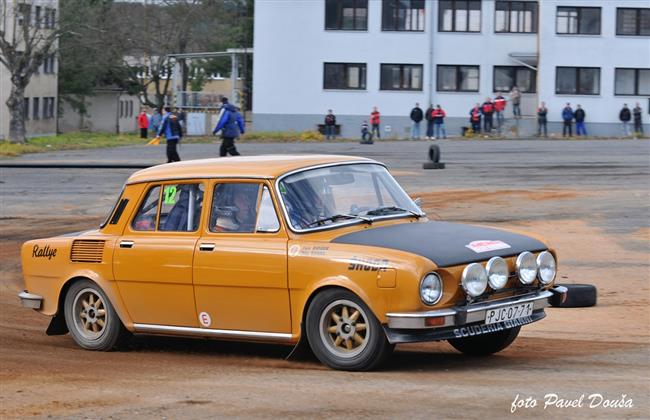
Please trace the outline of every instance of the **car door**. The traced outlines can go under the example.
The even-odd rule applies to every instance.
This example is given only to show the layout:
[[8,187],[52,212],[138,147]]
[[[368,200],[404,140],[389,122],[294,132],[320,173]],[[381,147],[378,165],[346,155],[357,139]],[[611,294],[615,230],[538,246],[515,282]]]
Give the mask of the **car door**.
[[198,326],[196,315],[192,279],[193,254],[199,235],[204,186],[201,182],[183,181],[183,183],[174,182],[153,184],[149,185],[135,215],[125,228],[114,253],[114,273],[121,296],[134,323],[145,324],[194,327]]
[[261,333],[291,333],[291,324],[287,275],[287,236],[280,223],[268,185],[261,182],[228,180],[215,182],[211,187],[211,203],[206,225],[196,246],[194,264],[194,279],[196,307],[201,327],[222,330],[241,336],[257,336]]

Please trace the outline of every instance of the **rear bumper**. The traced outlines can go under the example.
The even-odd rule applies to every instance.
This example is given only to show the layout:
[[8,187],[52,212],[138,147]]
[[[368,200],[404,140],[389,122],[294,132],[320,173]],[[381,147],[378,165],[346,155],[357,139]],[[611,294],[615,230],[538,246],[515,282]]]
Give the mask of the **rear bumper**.
[[27,291],[23,291],[18,294],[20,300],[23,307],[35,309],[41,309],[43,299],[41,296],[29,293]]
[[[520,296],[492,301],[431,311],[395,313],[387,313],[388,324],[384,327],[390,343],[444,340],[488,333],[516,327],[537,321],[545,317],[544,308],[561,302],[566,298],[567,288],[560,286],[547,290],[542,290]],[[488,325],[485,324],[486,313],[490,310],[526,303],[533,303],[533,310],[531,315],[511,320]]]

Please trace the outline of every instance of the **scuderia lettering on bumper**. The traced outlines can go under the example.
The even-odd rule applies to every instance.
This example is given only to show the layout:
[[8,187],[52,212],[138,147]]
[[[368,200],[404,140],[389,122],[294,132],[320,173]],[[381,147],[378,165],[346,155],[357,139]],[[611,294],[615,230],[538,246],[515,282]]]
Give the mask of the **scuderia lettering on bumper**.
[[534,322],[533,318],[529,316],[517,319],[505,321],[500,323],[485,325],[474,325],[458,328],[453,330],[453,333],[456,338],[463,338],[478,335],[500,331],[516,327]]

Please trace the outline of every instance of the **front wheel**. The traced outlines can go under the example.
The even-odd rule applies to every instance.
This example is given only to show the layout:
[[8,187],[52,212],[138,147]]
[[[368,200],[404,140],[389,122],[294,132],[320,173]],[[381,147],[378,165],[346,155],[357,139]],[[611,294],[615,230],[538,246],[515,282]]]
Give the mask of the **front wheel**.
[[98,350],[103,351],[112,350],[124,341],[130,335],[124,327],[104,292],[99,286],[89,280],[82,280],[74,283],[68,290],[65,298],[64,307],[65,320],[69,331],[75,341],[80,347],[90,350]]
[[475,356],[485,356],[496,353],[505,349],[515,340],[519,333],[521,327],[517,327],[509,329],[486,334],[462,338],[447,340],[451,345],[459,351],[465,354]]
[[311,349],[322,363],[334,369],[354,371],[371,370],[380,364],[392,351],[394,346],[389,343],[379,322],[362,300],[352,293],[341,289],[328,289],[318,294],[311,303],[308,309],[306,319],[306,333]]

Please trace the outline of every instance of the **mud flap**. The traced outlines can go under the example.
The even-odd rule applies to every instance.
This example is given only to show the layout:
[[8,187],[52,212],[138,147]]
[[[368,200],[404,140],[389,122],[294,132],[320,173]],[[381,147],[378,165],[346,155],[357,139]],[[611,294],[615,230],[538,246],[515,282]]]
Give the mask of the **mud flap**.
[[46,335],[50,336],[59,335],[64,335],[69,332],[66,324],[64,315],[59,311],[52,319],[46,331]]
[[307,340],[306,334],[304,334],[304,326],[301,322],[301,337],[287,357],[284,359],[288,361],[309,360],[316,359],[311,349]]

